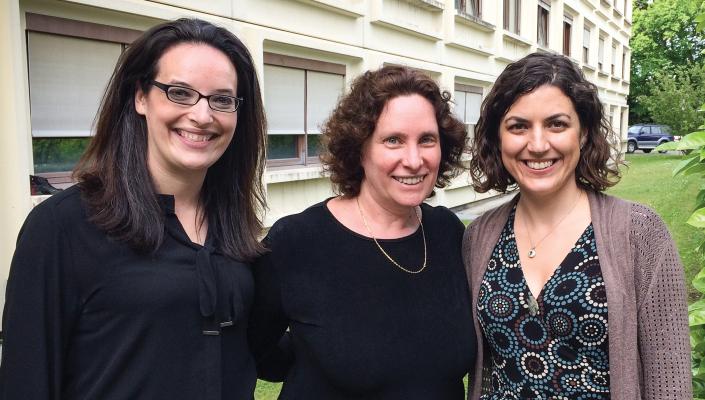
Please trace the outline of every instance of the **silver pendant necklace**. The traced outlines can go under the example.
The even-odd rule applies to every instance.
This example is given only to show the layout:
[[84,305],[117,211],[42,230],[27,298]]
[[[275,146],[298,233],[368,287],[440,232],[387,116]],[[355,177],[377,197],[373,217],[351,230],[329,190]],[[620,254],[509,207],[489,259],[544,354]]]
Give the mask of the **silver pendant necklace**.
[[531,247],[527,254],[529,258],[533,258],[537,255],[536,249],[544,240],[553,233],[562,222],[566,219],[568,215],[572,214],[579,200],[582,195],[582,191],[579,190],[577,197],[569,211],[552,227],[546,235],[544,235],[535,245],[531,237],[530,231],[528,228],[527,219],[522,217],[523,224],[530,242]]

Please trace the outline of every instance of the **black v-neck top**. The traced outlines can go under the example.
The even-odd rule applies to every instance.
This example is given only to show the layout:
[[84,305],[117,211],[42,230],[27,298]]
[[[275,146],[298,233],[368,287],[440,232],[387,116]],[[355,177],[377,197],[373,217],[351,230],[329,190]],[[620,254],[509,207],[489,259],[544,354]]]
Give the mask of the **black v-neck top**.
[[[324,203],[319,203],[299,214],[283,218],[272,227],[266,239],[271,251],[255,264],[256,298],[251,325],[251,342],[258,361],[258,371],[263,378],[285,381],[279,399],[332,400],[358,399],[363,400],[458,400],[465,399],[462,377],[474,366],[476,341],[471,314],[469,292],[461,257],[461,243],[464,226],[447,208],[422,205],[422,220],[427,241],[428,257],[426,270],[414,276],[397,268],[381,253],[371,238],[354,233],[336,220]],[[422,233],[418,230],[407,237],[379,241],[387,253],[404,267],[414,270],[421,266],[424,258]],[[277,352],[276,346],[288,328],[290,355]]]
[[159,196],[165,223],[164,241],[154,254],[137,254],[127,246],[110,239],[88,220],[78,188],[73,187],[50,198],[31,211],[20,233],[9,276],[3,322],[4,341],[0,369],[0,399],[15,400],[55,399],[60,400],[205,399],[209,400],[252,399],[256,378],[255,367],[246,341],[246,327],[254,290],[253,278],[249,266],[226,257],[217,250],[218,244],[210,235],[203,246],[191,242],[175,215],[172,196]]
[[607,299],[592,224],[588,226],[535,299],[529,290],[523,274],[513,228],[516,207],[511,213],[490,258],[479,292],[477,315],[492,357],[492,392],[482,396],[481,400],[538,399],[569,398],[574,399],[609,399],[609,364]]

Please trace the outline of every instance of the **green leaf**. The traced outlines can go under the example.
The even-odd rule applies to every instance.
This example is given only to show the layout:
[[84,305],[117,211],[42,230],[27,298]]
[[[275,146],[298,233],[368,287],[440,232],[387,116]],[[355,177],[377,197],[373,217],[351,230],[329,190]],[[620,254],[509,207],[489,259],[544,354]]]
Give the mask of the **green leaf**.
[[682,138],[678,143],[677,148],[679,150],[696,149],[702,146],[705,146],[705,130],[701,130],[690,133]]
[[693,287],[697,290],[702,293],[705,293],[705,268],[704,268],[699,271],[699,273],[693,278],[692,283]]
[[690,167],[683,171],[683,175],[686,176],[692,175],[698,173],[705,172],[705,163],[699,163]]
[[695,205],[694,210],[700,208],[705,207],[705,189],[700,189],[696,197]]
[[657,146],[654,150],[659,151],[666,151],[677,150],[678,148],[678,142],[666,142]]
[[689,320],[689,325],[690,327],[701,325],[705,325],[705,299],[701,299],[688,306]]
[[694,155],[690,155],[685,159],[679,162],[673,170],[673,176],[675,176],[682,172],[686,169],[694,165],[699,162],[699,158],[697,154],[692,154]]
[[700,208],[693,212],[686,222],[688,224],[697,228],[705,228],[705,208]]

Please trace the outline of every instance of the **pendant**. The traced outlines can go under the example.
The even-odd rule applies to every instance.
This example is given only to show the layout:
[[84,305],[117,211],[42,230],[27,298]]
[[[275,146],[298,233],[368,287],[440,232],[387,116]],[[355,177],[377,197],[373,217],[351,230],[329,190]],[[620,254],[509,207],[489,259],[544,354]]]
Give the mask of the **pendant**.
[[533,258],[537,255],[536,254],[535,248],[533,248],[529,250],[528,255],[529,258]]

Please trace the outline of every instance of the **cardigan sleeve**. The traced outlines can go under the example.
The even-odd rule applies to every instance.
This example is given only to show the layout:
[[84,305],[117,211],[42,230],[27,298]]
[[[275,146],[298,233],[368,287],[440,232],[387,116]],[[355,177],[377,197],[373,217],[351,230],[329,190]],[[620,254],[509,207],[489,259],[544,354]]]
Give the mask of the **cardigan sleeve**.
[[683,268],[673,241],[664,223],[659,216],[644,206],[635,203],[632,207],[631,234],[631,246],[635,263],[638,316],[638,341],[642,375],[642,398],[646,400],[691,399],[692,395],[690,350],[686,293]]
[[52,205],[44,204],[33,209],[21,229],[10,269],[2,325],[3,341],[2,362],[0,366],[0,399],[49,400],[62,400],[62,384],[65,373],[67,350],[73,324],[80,314],[80,305],[78,290],[72,284],[69,241],[58,221],[58,214]]
[[289,320],[283,308],[278,266],[286,240],[275,239],[277,228],[276,224],[265,239],[264,242],[270,251],[259,258],[254,264],[255,292],[255,298],[252,310],[248,332],[249,343],[255,359],[258,378],[270,381],[283,381],[293,363],[293,352],[288,331]]

